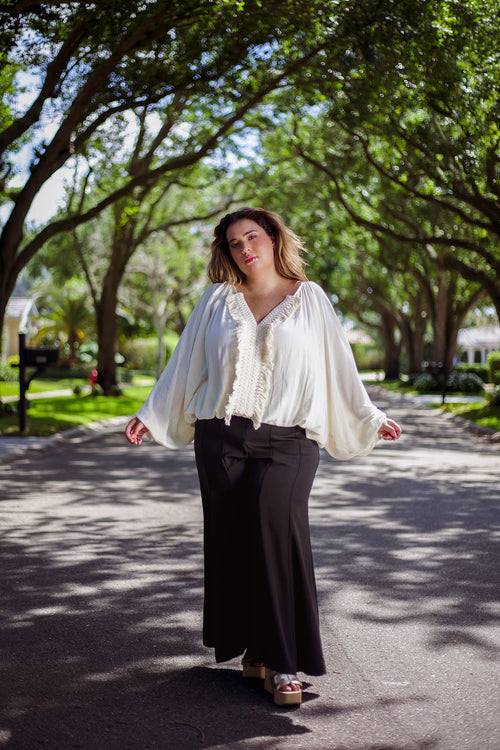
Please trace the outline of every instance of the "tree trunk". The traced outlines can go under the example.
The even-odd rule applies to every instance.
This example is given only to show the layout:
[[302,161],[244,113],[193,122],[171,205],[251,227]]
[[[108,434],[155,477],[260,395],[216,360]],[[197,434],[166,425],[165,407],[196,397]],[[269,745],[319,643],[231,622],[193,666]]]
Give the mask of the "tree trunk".
[[471,294],[465,299],[457,299],[453,281],[449,285],[446,271],[438,270],[438,292],[434,304],[434,309],[432,318],[433,330],[433,339],[432,354],[434,363],[439,365],[447,375],[452,371],[457,349],[457,340],[458,332],[467,313],[483,292],[479,291],[475,294]]
[[400,354],[401,344],[396,341],[396,335],[397,325],[395,319],[387,313],[381,314],[382,324],[382,335],[384,347],[384,371],[386,380],[398,380],[400,371]]
[[17,277],[12,273],[0,252],[0,356],[2,352],[3,346],[2,334],[7,305],[15,287]]
[[448,318],[449,306],[448,291],[446,281],[446,272],[438,268],[437,274],[438,282],[438,290],[434,301],[433,322],[433,331],[432,354],[433,360],[435,364],[447,368],[448,334]]
[[97,360],[98,382],[103,390],[104,395],[113,395],[117,386],[117,378],[115,356],[117,349],[117,317],[116,312],[119,288],[123,273],[121,269],[121,264],[112,261],[109,266],[104,280],[101,295],[96,313],[96,322],[98,342],[98,353]]
[[408,366],[408,374],[417,374],[422,372],[422,368],[424,345],[424,340],[427,324],[426,319],[419,314],[412,318],[404,317],[400,325],[403,346],[407,356]]
[[158,345],[156,357],[156,377],[159,378],[165,366],[166,353],[165,340],[165,330],[168,312],[166,300],[163,296],[159,301],[155,300],[155,305],[153,315],[153,324],[158,340]]

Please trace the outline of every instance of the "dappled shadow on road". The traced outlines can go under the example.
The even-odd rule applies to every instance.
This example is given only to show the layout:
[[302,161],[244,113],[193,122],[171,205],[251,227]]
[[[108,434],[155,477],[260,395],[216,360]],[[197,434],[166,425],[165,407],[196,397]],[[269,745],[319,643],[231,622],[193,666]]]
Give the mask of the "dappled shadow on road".
[[362,593],[363,608],[350,614],[360,621],[394,624],[408,622],[426,622],[427,644],[430,650],[441,650],[462,644],[477,649],[478,655],[487,658],[498,658],[498,638],[491,638],[500,621],[499,591],[500,587],[500,450],[483,439],[471,436],[455,424],[428,410],[400,408],[398,416],[405,428],[404,439],[397,443],[380,445],[370,457],[347,464],[323,457],[311,502],[312,533],[318,572],[330,584],[324,595],[330,595],[337,585],[353,586]]
[[[36,453],[13,461],[8,472],[1,473],[0,521],[7,532],[0,541],[2,569],[2,610],[0,630],[0,688],[3,693],[0,714],[0,749],[16,750],[48,747],[52,750],[110,750],[218,748],[272,750],[278,747],[342,750],[408,750],[408,741],[356,743],[316,736],[316,724],[325,719],[372,721],[375,713],[429,697],[384,698],[368,692],[357,701],[318,695],[309,688],[301,711],[278,709],[258,682],[241,680],[236,662],[216,667],[209,652],[201,646],[202,574],[202,521],[197,478],[191,450],[172,452],[150,444],[134,450],[116,433],[85,444]],[[481,459],[493,449],[447,422],[436,435],[436,417],[429,411],[415,413],[395,404],[406,433],[401,443],[381,445],[371,457],[346,463],[323,458],[311,500],[311,525],[321,598],[334,597],[342,587],[350,587],[364,594],[363,606],[353,607],[349,615],[358,622],[398,623],[426,621],[429,651],[465,644],[486,659],[498,655],[488,629],[498,625],[498,558],[500,538],[498,474],[492,475]],[[412,750],[437,750],[438,740],[412,738]]]
[[167,452],[154,445],[132,450],[119,435],[110,435],[89,444],[29,456],[13,461],[8,473],[2,475],[1,523],[8,532],[0,541],[0,558],[2,562],[2,611],[0,621],[0,748],[14,750],[48,747],[52,750],[122,750],[144,748],[242,747],[250,739],[254,748],[275,748],[277,739],[308,734],[310,730],[274,705],[260,683],[242,680],[237,663],[215,667],[211,653],[201,645],[201,619],[203,592],[202,549],[202,518],[192,451]]

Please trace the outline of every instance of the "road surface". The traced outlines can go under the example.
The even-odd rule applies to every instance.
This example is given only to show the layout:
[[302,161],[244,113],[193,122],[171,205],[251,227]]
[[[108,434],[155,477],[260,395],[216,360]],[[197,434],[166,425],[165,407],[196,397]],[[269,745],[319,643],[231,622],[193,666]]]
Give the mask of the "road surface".
[[369,457],[339,463],[323,455],[311,500],[311,527],[328,675],[308,681],[301,709],[278,709],[258,681],[243,681],[236,661],[217,665],[201,643],[202,575],[202,518],[192,449],[174,452],[149,443],[138,448],[127,445],[121,431],[97,433],[85,441],[62,441],[3,460],[0,472],[0,555],[2,598],[0,632],[0,750],[141,750],[227,750],[500,750],[500,445],[470,434],[462,426],[428,408],[373,389],[373,399],[404,427],[404,436],[396,443],[381,443]]

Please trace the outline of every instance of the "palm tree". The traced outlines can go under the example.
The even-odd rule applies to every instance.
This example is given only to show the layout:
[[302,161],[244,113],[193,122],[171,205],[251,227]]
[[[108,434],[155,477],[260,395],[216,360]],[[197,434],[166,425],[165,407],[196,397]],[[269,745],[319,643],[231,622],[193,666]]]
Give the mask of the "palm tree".
[[36,324],[36,331],[30,341],[35,345],[42,343],[59,343],[63,355],[60,362],[67,367],[72,367],[76,365],[78,348],[92,332],[94,320],[88,293],[83,285],[78,280],[71,280],[60,287],[50,284],[42,283],[38,288],[45,288],[37,299],[37,304],[42,313]]

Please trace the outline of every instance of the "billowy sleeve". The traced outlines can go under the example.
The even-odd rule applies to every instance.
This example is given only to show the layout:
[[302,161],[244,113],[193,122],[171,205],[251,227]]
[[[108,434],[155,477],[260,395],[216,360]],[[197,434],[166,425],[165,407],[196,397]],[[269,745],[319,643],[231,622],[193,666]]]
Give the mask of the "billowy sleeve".
[[324,390],[322,400],[325,405],[325,420],[320,441],[328,452],[336,458],[344,460],[357,456],[367,455],[374,447],[378,440],[378,431],[386,419],[386,415],[373,404],[359,375],[351,347],[330,301],[322,289],[317,284],[311,284],[314,307],[318,316],[318,324],[324,369],[318,385]]
[[147,428],[152,438],[157,442],[169,448],[179,448],[185,446],[194,439],[194,422],[186,420],[186,407],[193,399],[197,391],[206,379],[205,334],[212,308],[212,304],[218,293],[220,285],[214,285],[205,291],[196,306],[183,331],[168,363],[145,403],[136,415]]

